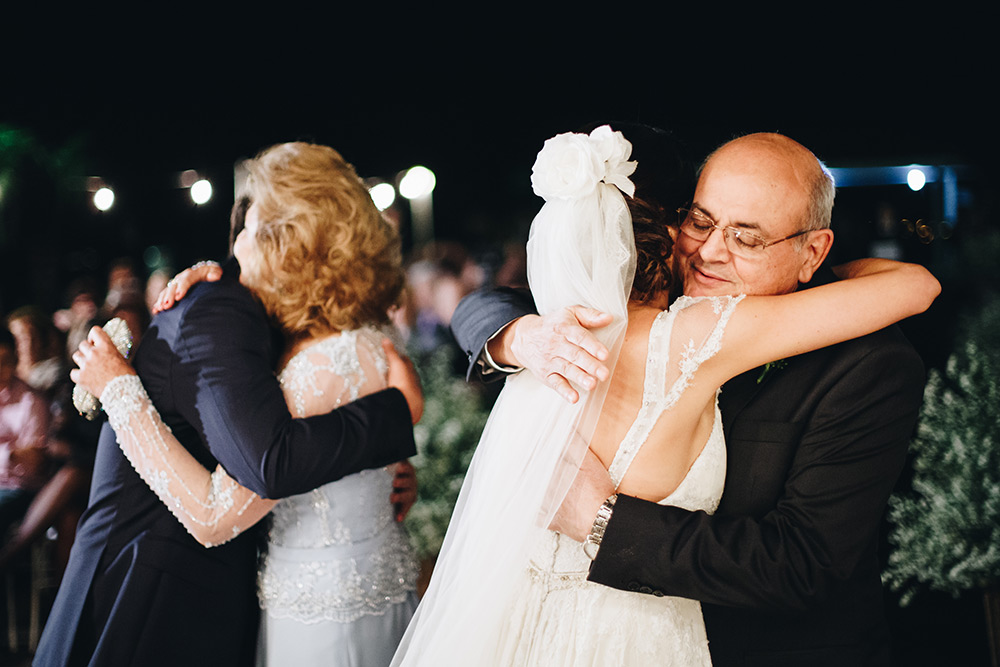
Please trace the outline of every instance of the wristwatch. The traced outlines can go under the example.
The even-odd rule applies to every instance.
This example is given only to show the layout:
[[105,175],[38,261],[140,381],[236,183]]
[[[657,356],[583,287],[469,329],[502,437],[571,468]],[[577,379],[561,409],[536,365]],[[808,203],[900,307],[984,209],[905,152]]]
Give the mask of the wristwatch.
[[591,560],[595,559],[602,542],[607,525],[611,518],[614,506],[617,500],[618,494],[613,494],[607,498],[598,510],[597,514],[590,533],[583,543],[583,550],[586,556]]

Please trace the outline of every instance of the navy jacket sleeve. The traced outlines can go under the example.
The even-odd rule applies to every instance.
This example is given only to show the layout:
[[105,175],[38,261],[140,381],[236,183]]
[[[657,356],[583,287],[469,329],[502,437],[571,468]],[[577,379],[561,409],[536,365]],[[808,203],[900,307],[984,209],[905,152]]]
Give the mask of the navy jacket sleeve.
[[[487,341],[491,336],[513,320],[525,315],[538,313],[527,289],[499,288],[494,290],[481,290],[467,295],[459,304],[452,316],[451,325],[452,332],[469,361],[467,378],[483,379],[478,369],[477,361]],[[502,379],[505,375],[499,374],[493,379]]]
[[364,469],[379,467],[415,454],[410,412],[401,392],[392,388],[362,398],[325,415],[293,420],[274,374],[269,327],[258,306],[240,287],[199,285],[203,293],[190,300],[178,329],[170,382],[178,412],[197,429],[208,449],[235,479],[263,497],[283,497],[305,492]]
[[[842,351],[822,350],[814,363],[797,357],[791,363],[820,367],[819,376],[797,386],[793,365],[780,372],[760,401],[765,405],[752,421],[738,418],[727,432],[727,447],[743,447],[742,454],[731,449],[726,493],[737,499],[712,516],[622,496],[617,503],[589,577],[593,581],[624,590],[647,590],[686,597],[722,606],[785,611],[807,609],[821,602],[858,573],[859,563],[873,563],[878,527],[888,498],[902,468],[920,404],[924,379],[922,362],[897,328],[843,344]],[[791,433],[786,455],[767,458],[782,430]],[[769,431],[770,435],[753,439],[749,431]],[[733,454],[745,457],[734,467]],[[746,442],[728,442],[733,438],[746,438]]]

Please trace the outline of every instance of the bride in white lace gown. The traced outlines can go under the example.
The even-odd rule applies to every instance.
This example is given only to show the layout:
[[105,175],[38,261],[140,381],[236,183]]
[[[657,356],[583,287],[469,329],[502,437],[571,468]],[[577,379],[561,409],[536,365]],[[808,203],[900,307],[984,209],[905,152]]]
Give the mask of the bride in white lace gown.
[[[591,561],[577,542],[553,531],[545,531],[533,552],[525,576],[515,596],[508,625],[502,636],[499,665],[664,665],[693,666],[710,664],[707,639],[698,601],[659,595],[635,595],[586,581]],[[609,473],[617,490],[622,488],[622,482],[662,416],[675,408],[702,363],[716,354],[727,323],[740,298],[689,299],[683,296],[667,311],[658,311],[650,325],[640,408],[609,465]],[[726,453],[720,413],[716,401],[712,401],[709,436],[680,483],[659,503],[713,513],[721,498],[726,472]],[[618,370],[624,371],[629,361],[619,359]],[[633,309],[640,321],[647,318]]]
[[[176,441],[149,400],[138,377],[101,345],[81,360],[81,384],[101,371],[114,376],[99,394],[122,449],[137,472],[195,538],[208,548],[222,543],[248,529],[270,512],[266,551],[262,554],[258,583],[261,620],[257,656],[258,665],[327,665],[385,667],[416,608],[417,566],[404,529],[396,520],[392,503],[393,467],[364,471],[306,493],[277,501],[262,499],[232,480],[220,466],[210,473]],[[242,268],[241,281],[256,292],[289,341],[278,377],[292,416],[307,418],[387,387],[386,339],[388,307],[396,301],[402,285],[398,239],[378,213],[351,167],[330,148],[296,143],[276,146],[249,163],[251,206],[233,250]]]
[[[454,665],[567,666],[646,665],[705,666],[711,661],[699,602],[650,590],[622,591],[586,581],[593,550],[547,528],[585,456],[595,456],[607,469],[618,492],[654,501],[712,513],[718,505],[726,473],[726,452],[717,400],[720,386],[731,377],[769,362],[868,333],[927,308],[939,286],[921,267],[869,260],[841,267],[842,282],[780,297],[680,298],[665,312],[671,242],[666,227],[669,199],[651,206],[646,189],[632,185],[631,143],[605,126],[588,135],[566,134],[548,140],[533,169],[532,185],[547,202],[533,223],[528,246],[529,282],[540,314],[580,304],[614,316],[612,324],[594,333],[610,352],[611,379],[588,391],[581,387],[579,404],[566,403],[542,381],[525,372],[509,377],[489,421],[467,477],[428,590],[395,657],[393,665]],[[726,233],[727,242],[756,243],[752,235]]]

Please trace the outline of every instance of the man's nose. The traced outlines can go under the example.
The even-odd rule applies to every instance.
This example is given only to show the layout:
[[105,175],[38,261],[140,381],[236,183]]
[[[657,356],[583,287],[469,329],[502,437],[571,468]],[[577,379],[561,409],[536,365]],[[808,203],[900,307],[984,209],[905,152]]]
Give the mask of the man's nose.
[[722,229],[714,228],[699,249],[699,253],[705,261],[720,262],[728,262],[731,258],[729,250],[726,244],[725,234]]

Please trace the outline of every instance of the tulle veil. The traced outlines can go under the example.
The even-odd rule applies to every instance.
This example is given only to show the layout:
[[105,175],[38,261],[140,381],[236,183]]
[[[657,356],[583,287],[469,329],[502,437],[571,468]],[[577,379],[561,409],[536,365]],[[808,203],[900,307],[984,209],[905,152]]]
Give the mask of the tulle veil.
[[[605,399],[607,382],[588,392],[579,388],[581,400],[571,405],[527,371],[508,378],[487,423],[462,488],[430,585],[397,651],[392,665],[490,665],[511,599],[514,584],[527,568],[530,550],[555,513],[578,470]],[[608,367],[614,369],[626,328],[628,299],[635,270],[636,256],[631,219],[623,195],[635,193],[630,177],[637,163],[629,161],[632,145],[619,133],[604,125],[587,134],[566,133],[546,141],[531,175],[535,192],[547,200],[532,223],[527,249],[529,282],[539,313],[544,314],[566,306],[585,305],[615,316],[612,324],[594,333],[609,349]]]

